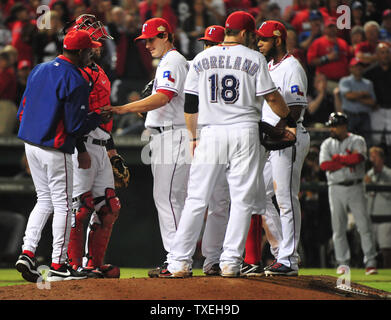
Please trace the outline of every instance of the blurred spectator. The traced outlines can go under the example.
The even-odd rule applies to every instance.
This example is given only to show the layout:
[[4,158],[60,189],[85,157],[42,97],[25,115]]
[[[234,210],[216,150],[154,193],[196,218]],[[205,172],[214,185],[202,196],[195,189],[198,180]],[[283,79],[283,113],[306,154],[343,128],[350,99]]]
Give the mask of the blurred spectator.
[[207,11],[209,15],[210,21],[210,25],[217,24],[215,25],[220,25],[224,26],[226,17],[226,13],[225,4],[223,0],[204,0],[204,3],[207,9]]
[[1,50],[7,45],[11,43],[12,39],[12,35],[10,30],[5,26],[3,24],[0,17],[0,50]]
[[64,1],[58,0],[60,1],[56,1],[51,5],[51,9],[57,12],[61,21],[64,26],[69,22],[72,20],[71,14],[70,13],[66,2]]
[[23,60],[18,63],[17,72],[16,94],[15,100],[16,106],[19,106],[24,92],[26,87],[28,75],[30,74],[32,67],[29,61],[27,60]]
[[311,10],[309,17],[310,29],[302,32],[299,35],[299,45],[303,50],[307,50],[312,43],[313,41],[322,36],[323,30],[323,17],[319,10]]
[[316,124],[324,124],[328,119],[330,114],[335,111],[333,95],[327,91],[327,80],[325,76],[321,73],[317,73],[314,79],[314,87],[313,94],[308,96],[308,108],[306,109],[306,113],[304,117],[304,126],[316,126]]
[[[117,136],[121,136],[131,134],[140,134],[145,130],[144,124],[144,120],[138,114],[134,113],[127,113],[129,114],[123,115],[119,118],[117,127],[114,134]],[[140,100],[140,95],[138,91],[134,91],[129,94],[128,103]]]
[[342,107],[343,111],[348,117],[348,130],[353,133],[360,135],[364,137],[369,146],[371,143],[371,137],[370,133],[371,129],[370,114],[377,103],[372,81],[369,80],[362,77],[364,66],[358,59],[354,58],[349,63],[351,75],[342,78],[339,83],[339,88],[342,100]]
[[365,41],[365,37],[364,28],[360,26],[356,25],[351,29],[350,36],[350,40],[349,53],[350,57],[354,57],[356,49],[357,49],[357,45],[362,42]]
[[375,53],[376,47],[379,42],[379,34],[380,28],[379,24],[375,21],[369,21],[365,23],[364,28],[365,36],[366,40],[362,42],[357,44],[355,52],[355,57],[361,61],[361,62],[367,66],[371,64],[376,62],[376,55]]
[[2,51],[2,52],[6,52],[9,56],[10,62],[10,64],[15,70],[17,66],[18,56],[18,52],[15,47],[14,47],[11,45],[6,45]]
[[290,23],[296,14],[298,12],[302,10],[307,9],[307,0],[293,0],[292,3],[292,5],[287,5],[282,15],[282,20]]
[[307,55],[307,60],[308,64],[316,68],[316,73],[322,73],[328,78],[328,90],[331,92],[337,85],[337,81],[343,77],[348,75],[348,64],[349,48],[347,42],[337,36],[337,31],[336,20],[333,18],[329,18],[325,23],[324,36],[321,37],[313,41],[308,50]]
[[282,19],[282,17],[281,8],[277,2],[273,2],[273,3],[268,4],[267,9],[267,14],[266,18],[269,20],[277,20],[281,21]]
[[39,29],[34,42],[33,46],[36,59],[35,64],[36,64],[53,60],[55,57],[62,53],[62,44],[64,36],[62,32],[63,27],[64,27],[60,19],[59,13],[53,10],[45,13],[44,15],[44,19],[50,19],[50,28],[43,28]]
[[363,5],[360,1],[354,1],[351,6],[351,27],[358,26],[363,26],[365,22],[365,17]]
[[[374,130],[379,131],[389,131],[390,133],[384,135],[387,146],[391,146],[391,93],[390,87],[391,81],[391,46],[387,43],[380,42],[376,49],[377,61],[379,62],[364,73],[364,77],[372,81],[373,84],[377,102],[377,106],[371,113],[371,125]],[[374,133],[372,136],[372,142],[378,146],[382,141],[383,133]]]
[[12,134],[15,127],[16,121],[16,116],[17,108],[15,104],[16,88],[16,78],[14,70],[11,66],[9,57],[8,53],[4,52],[0,52],[0,136],[8,135]]
[[205,30],[211,23],[207,10],[204,4],[204,0],[194,0],[192,8],[191,6],[190,15],[186,20],[183,25],[183,29],[188,39],[187,43],[188,47],[187,48],[181,47],[185,54],[185,57],[189,60],[193,60],[194,56],[203,50],[203,43],[197,40],[204,35]]
[[232,12],[237,11],[249,11],[252,7],[252,1],[250,0],[224,0],[226,11],[226,16],[230,15]]
[[114,104],[123,104],[127,103],[127,96],[129,92],[135,90],[141,92],[145,84],[149,81],[153,71],[152,64],[152,58],[142,41],[133,41],[140,33],[138,26],[139,19],[134,14],[126,14],[124,10],[120,7],[114,7],[112,10],[112,22],[107,25],[110,34],[114,39],[116,46],[116,61],[115,76],[116,80],[112,84],[112,96]]
[[[379,247],[383,262],[382,267],[385,268],[391,268],[391,216],[390,212],[391,202],[391,192],[386,192],[372,191],[367,193],[367,198],[368,212],[372,221],[374,235],[376,243]],[[374,184],[378,185],[387,184],[391,184],[391,169],[384,164],[385,156],[383,149],[379,147],[372,147],[369,151],[369,159],[373,166],[366,174],[364,181],[367,184]]]
[[329,17],[327,13],[327,10],[320,10],[320,1],[318,0],[307,0],[307,6],[305,9],[298,11],[294,17],[291,22],[292,25],[296,30],[299,35],[302,32],[310,29],[309,16],[310,18],[310,12],[314,10],[319,10],[323,17],[323,20],[326,21]]
[[388,1],[381,0],[383,1],[377,1],[379,0],[373,1],[367,1],[369,0],[365,1],[366,7],[365,14],[366,18],[366,21],[375,21],[379,23],[381,22],[381,19],[382,11],[377,9],[378,6],[380,8],[382,3],[386,3]]
[[13,6],[11,10],[11,14],[7,22],[7,24],[11,31],[12,35],[12,46],[16,48],[18,52],[18,61],[24,60],[28,60],[33,64],[33,56],[34,54],[32,46],[34,38],[37,32],[35,21],[31,20],[30,19],[28,11],[22,3],[18,3]]
[[304,50],[298,47],[297,36],[296,31],[292,28],[288,29],[287,28],[287,33],[286,44],[287,52],[297,58],[305,70],[308,70],[307,66],[306,55]]
[[391,9],[387,9],[383,12],[382,19],[382,23],[380,31],[380,40],[385,41],[391,42]]
[[139,10],[140,20],[143,22],[151,18],[155,17],[159,17],[169,21],[173,32],[175,33],[177,26],[178,20],[176,15],[174,11],[171,6],[171,0],[144,0],[139,2]]

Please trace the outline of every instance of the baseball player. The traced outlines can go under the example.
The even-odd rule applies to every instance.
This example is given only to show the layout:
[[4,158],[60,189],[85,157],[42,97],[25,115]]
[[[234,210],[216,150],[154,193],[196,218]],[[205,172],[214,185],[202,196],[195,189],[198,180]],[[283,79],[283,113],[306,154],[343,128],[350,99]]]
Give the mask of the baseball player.
[[365,273],[368,275],[377,273],[376,264],[376,250],[372,230],[371,221],[367,211],[363,182],[365,171],[365,162],[367,155],[367,148],[364,137],[350,133],[347,128],[348,120],[347,116],[343,113],[338,112],[330,115],[329,120],[325,125],[329,127],[331,136],[321,143],[319,161],[321,170],[326,171],[333,235],[333,241],[336,260],[338,264],[337,274],[343,274],[350,261],[350,252],[346,234],[347,226],[347,214],[349,209],[353,215],[361,240],[361,245],[364,256]]
[[265,58],[258,52],[248,48],[255,40],[255,20],[253,16],[243,11],[237,11],[228,16],[225,25],[225,37],[223,43],[205,50],[197,55],[187,77],[185,87],[186,96],[185,111],[186,123],[193,139],[197,140],[195,129],[199,123],[202,127],[199,138],[199,144],[195,150],[190,172],[188,195],[179,225],[169,256],[168,268],[160,273],[159,277],[188,277],[192,275],[192,258],[202,226],[204,213],[216,185],[216,181],[221,174],[225,175],[228,182],[231,201],[231,209],[219,264],[222,277],[239,277],[246,236],[253,211],[263,209],[264,197],[260,196],[263,183],[261,173],[265,159],[265,151],[260,142],[258,123],[261,117],[262,96],[266,99],[274,112],[284,118],[289,115],[289,110],[269,75]]
[[[178,226],[187,192],[187,186],[190,164],[190,153],[188,149],[188,134],[186,128],[183,110],[185,98],[183,90],[188,68],[188,64],[186,60],[176,49],[173,44],[173,35],[171,27],[167,21],[161,18],[153,18],[146,21],[142,27],[142,34],[135,40],[144,40],[153,58],[161,58],[155,74],[153,91],[151,95],[141,100],[117,107],[109,107],[105,109],[118,114],[124,114],[130,112],[142,113],[147,112],[145,127],[151,131],[151,141],[149,145],[151,150],[151,168],[154,179],[153,194],[158,214],[160,228],[164,249],[170,253],[172,242]],[[166,269],[166,261],[162,266],[148,272],[149,277],[157,277],[161,269]]]
[[[297,248],[300,237],[301,211],[298,196],[300,185],[301,170],[310,145],[310,137],[302,124],[304,112],[307,105],[307,77],[299,61],[287,52],[286,47],[287,32],[285,26],[278,21],[270,20],[263,23],[258,30],[259,41],[258,46],[261,53],[265,55],[268,60],[268,69],[273,80],[288,106],[294,119],[297,123],[296,135],[297,141],[295,145],[281,150],[271,151],[266,162],[263,175],[266,189],[266,212],[262,219],[255,214],[252,218],[252,222],[246,245],[246,254],[242,271],[242,275],[261,275],[263,271],[258,264],[261,258],[261,230],[262,220],[266,234],[271,246],[271,250],[275,257],[274,263],[265,269],[265,275],[285,275],[294,276],[298,275],[298,257]],[[262,120],[275,126],[280,120],[265,101],[262,116]],[[272,198],[275,194],[280,213],[279,214],[273,203]]]
[[[201,243],[201,252],[205,259],[203,265],[203,271],[208,276],[215,276],[220,275],[219,259],[222,252],[222,246],[224,239],[226,227],[228,222],[230,201],[228,183],[225,174],[220,174],[208,205],[207,213],[207,217]],[[203,36],[197,40],[204,42],[204,50],[224,42],[224,27],[217,25],[212,25],[207,27]],[[194,151],[198,140],[194,141],[191,141],[191,151]],[[190,67],[192,62],[189,61]]]
[[[117,153],[111,135],[113,120],[103,124],[79,139],[76,152],[73,154],[74,164],[73,212],[69,246],[68,247],[68,260],[75,270],[83,267],[89,277],[102,277],[106,275],[108,270],[113,268],[109,265],[104,265],[104,258],[114,223],[118,217],[120,209],[120,202],[115,192],[113,172],[110,158],[120,158]],[[110,104],[110,82],[104,70],[93,61],[100,57],[101,47],[93,49],[92,61],[81,72],[87,82],[92,82],[92,88],[89,99],[89,105],[90,111],[100,112],[99,108]],[[89,33],[92,40],[99,41],[112,38],[106,31],[101,23],[92,15],[82,15],[76,19],[74,28],[85,30]],[[86,169],[75,161],[78,156],[91,165]],[[84,240],[85,224],[90,220],[87,231],[86,241]]]
[[[49,217],[53,212],[53,220],[52,224],[53,240],[52,262],[47,277],[47,281],[74,280],[87,278],[85,274],[73,270],[71,266],[66,263],[66,253],[70,234],[71,206],[73,186],[73,173],[72,154],[75,148],[76,138],[89,132],[97,127],[105,117],[94,112],[89,113],[88,104],[89,88],[87,82],[83,78],[78,67],[85,67],[92,49],[102,45],[98,42],[92,41],[87,31],[81,30],[74,30],[66,35],[63,43],[64,53],[51,61],[37,65],[30,73],[17,115],[20,122],[18,137],[24,141],[26,155],[37,194],[37,202],[29,217],[22,248],[23,252],[16,263],[16,268],[27,281],[34,282],[40,277],[34,256],[43,229]],[[79,164],[84,165],[79,157]]]

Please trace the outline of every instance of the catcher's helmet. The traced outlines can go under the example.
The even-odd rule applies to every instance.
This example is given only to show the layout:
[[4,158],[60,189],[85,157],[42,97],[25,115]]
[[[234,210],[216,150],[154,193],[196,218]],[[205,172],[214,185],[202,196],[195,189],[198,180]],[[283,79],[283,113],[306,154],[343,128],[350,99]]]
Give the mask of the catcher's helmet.
[[330,114],[329,119],[325,124],[328,127],[333,127],[341,125],[345,125],[348,123],[348,119],[346,114],[339,112],[334,112]]

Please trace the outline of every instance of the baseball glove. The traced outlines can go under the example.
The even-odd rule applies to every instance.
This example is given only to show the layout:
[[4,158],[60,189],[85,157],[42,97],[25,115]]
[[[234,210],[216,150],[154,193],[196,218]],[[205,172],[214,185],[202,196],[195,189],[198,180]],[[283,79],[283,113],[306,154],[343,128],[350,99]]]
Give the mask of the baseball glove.
[[124,159],[119,155],[116,155],[112,157],[111,156],[110,161],[112,165],[113,172],[115,183],[115,187],[116,189],[121,188],[125,188],[128,186],[130,178],[130,173],[128,168],[125,163]]
[[279,150],[284,149],[293,145],[296,143],[296,136],[291,132],[285,129],[287,122],[285,119],[281,119],[275,127],[266,122],[262,121],[259,122],[259,127],[261,143],[267,150]]

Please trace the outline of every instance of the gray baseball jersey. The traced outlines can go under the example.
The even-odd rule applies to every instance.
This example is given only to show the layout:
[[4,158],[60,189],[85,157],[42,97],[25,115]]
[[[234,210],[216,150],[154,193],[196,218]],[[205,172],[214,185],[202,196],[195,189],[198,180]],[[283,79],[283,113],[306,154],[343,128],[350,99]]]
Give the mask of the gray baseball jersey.
[[[364,138],[358,135],[351,133],[349,133],[348,137],[342,141],[340,141],[331,137],[327,138],[321,145],[320,151],[319,162],[320,163],[327,161],[331,161],[334,154],[347,155],[352,152],[357,152],[363,155],[366,160],[367,156],[367,146]],[[327,171],[326,173],[328,184],[331,185],[339,183],[350,180],[358,179],[362,179],[365,174],[365,160],[353,167],[345,167],[333,172]]]

